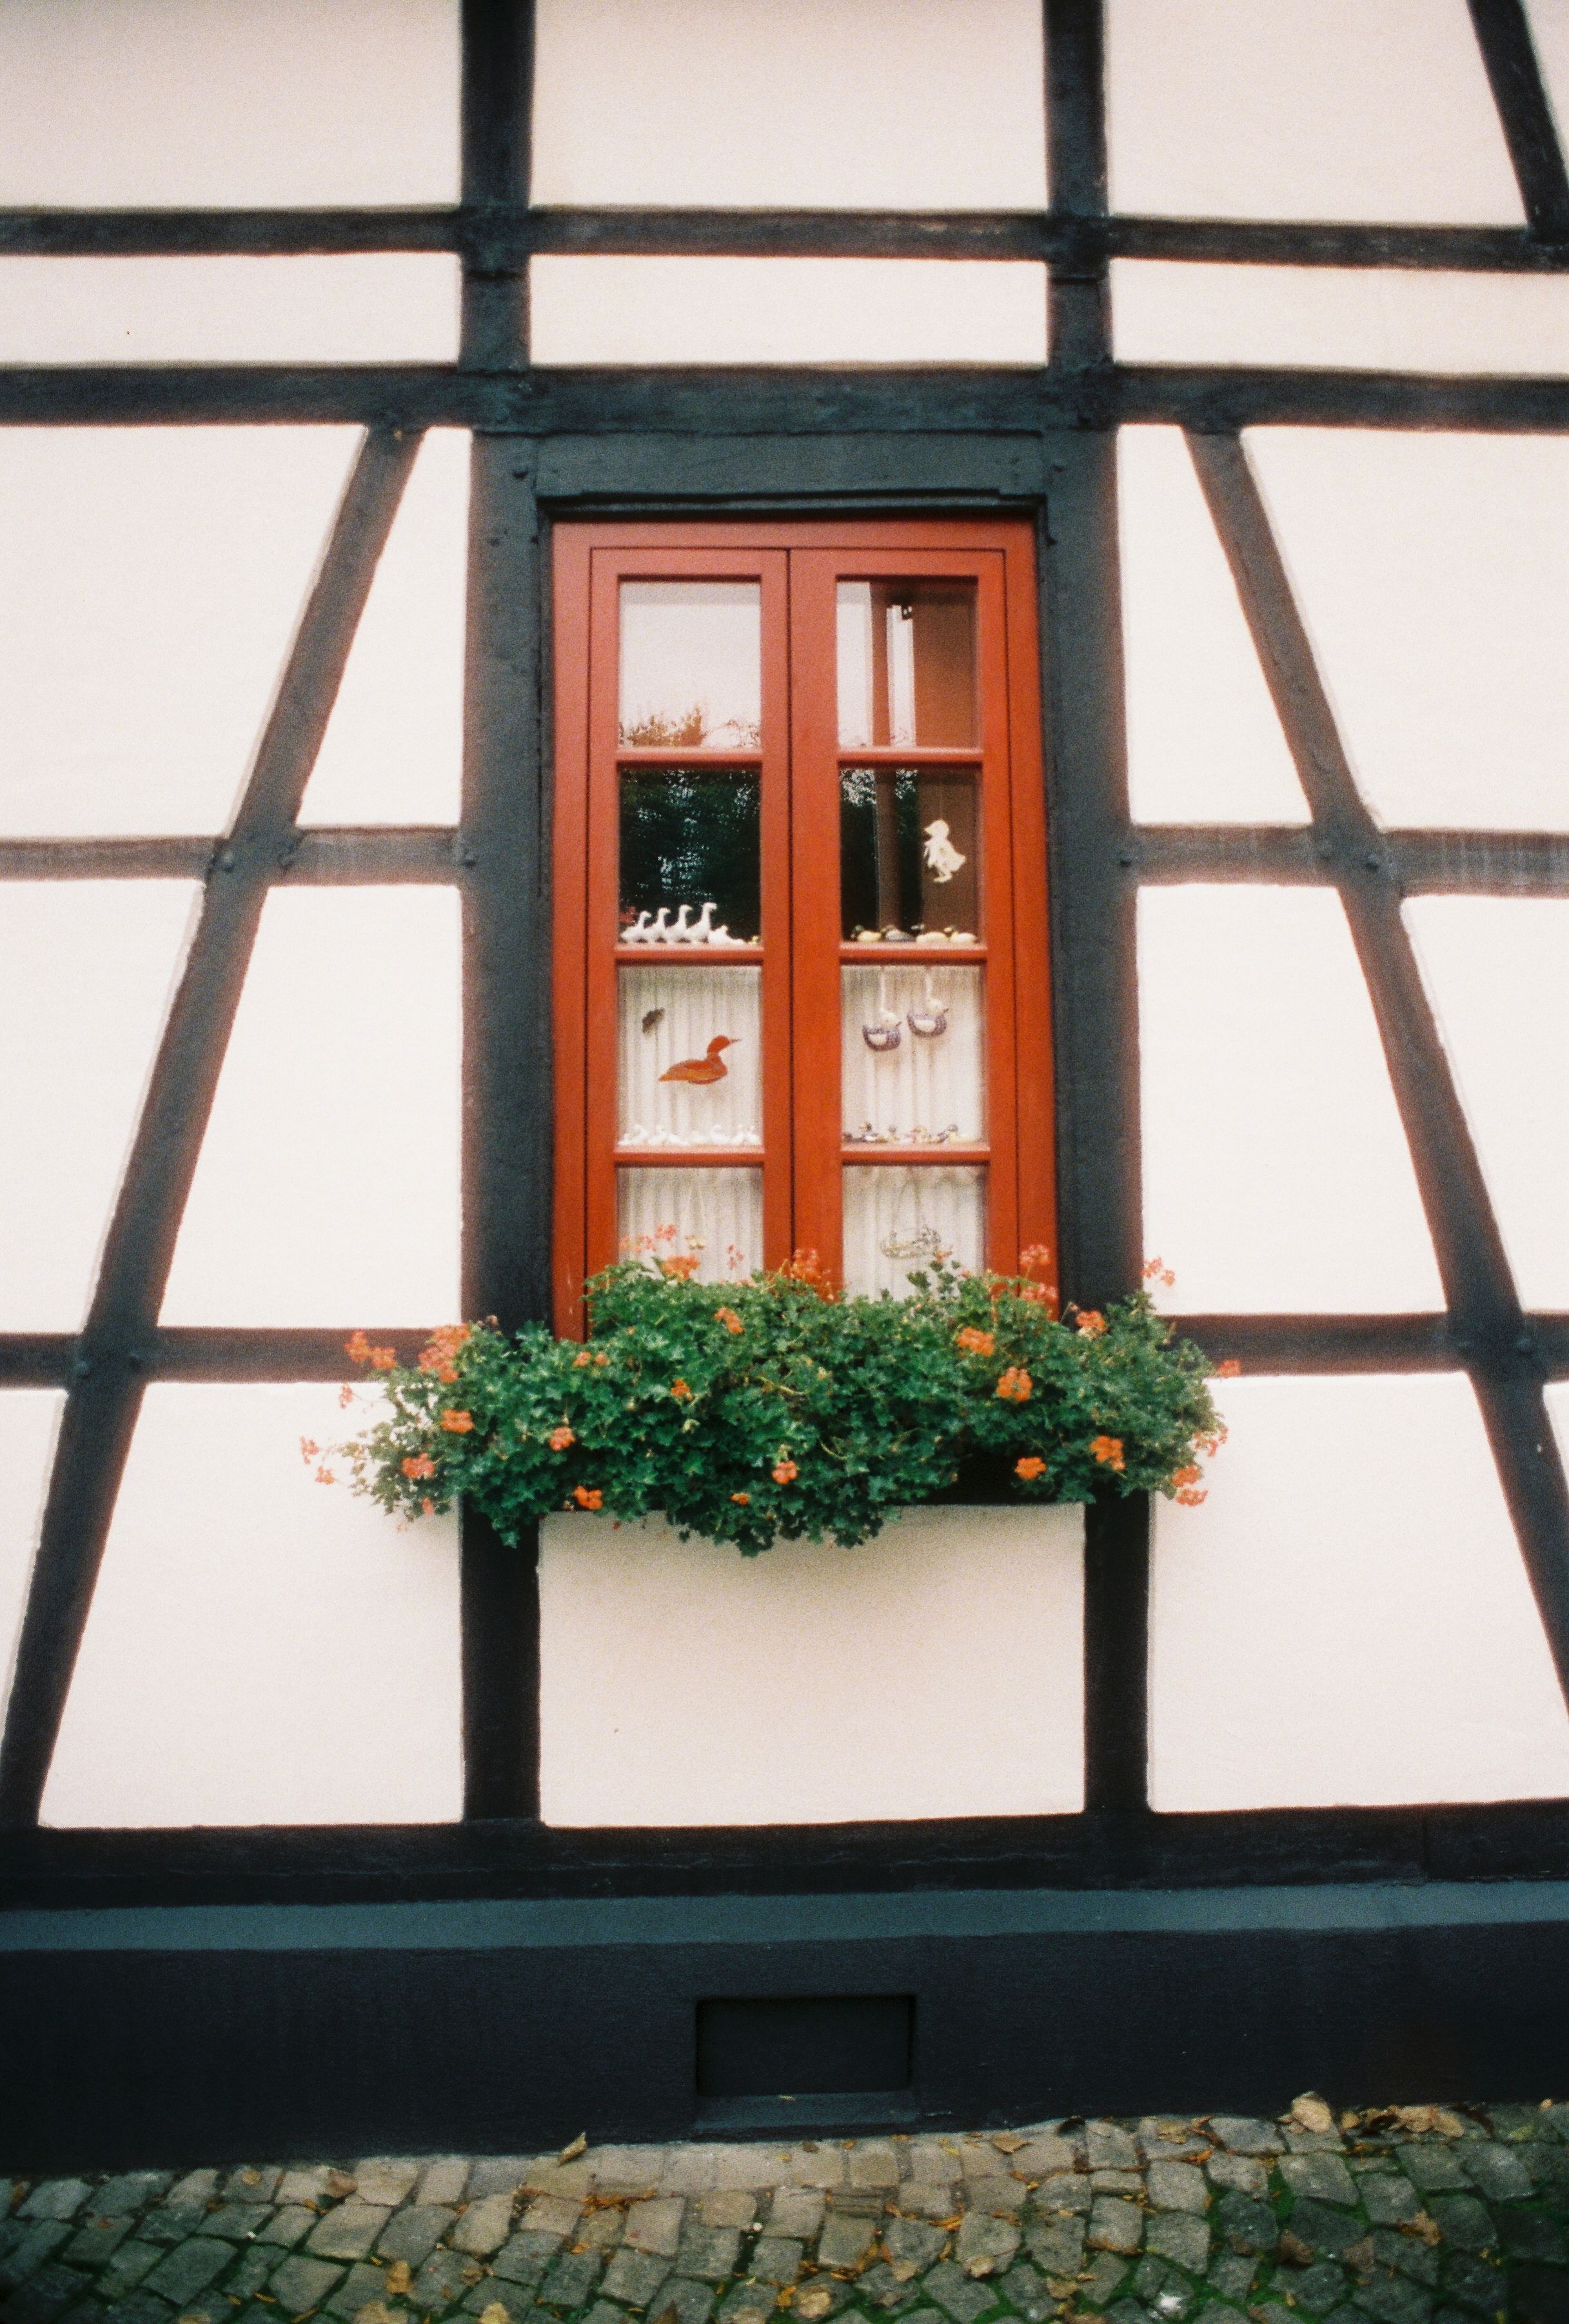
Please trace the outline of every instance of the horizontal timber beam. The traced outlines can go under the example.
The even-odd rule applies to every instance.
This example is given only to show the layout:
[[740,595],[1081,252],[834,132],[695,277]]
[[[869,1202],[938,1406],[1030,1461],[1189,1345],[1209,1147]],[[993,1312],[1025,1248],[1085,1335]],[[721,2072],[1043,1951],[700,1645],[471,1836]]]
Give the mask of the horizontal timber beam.
[[1402,893],[1538,897],[1569,895],[1569,834],[1431,829],[1384,831],[1361,848],[1307,826],[1136,825],[1121,844],[1122,864],[1142,882],[1158,885],[1205,881],[1274,884],[1334,883],[1349,873],[1392,880]]
[[[466,866],[471,853],[454,828],[406,826],[321,827],[290,835],[272,846],[272,877],[296,884],[375,884],[453,881]],[[0,839],[0,881],[70,881],[79,879],[206,879],[216,872],[233,870],[235,852],[221,836],[126,836]]]

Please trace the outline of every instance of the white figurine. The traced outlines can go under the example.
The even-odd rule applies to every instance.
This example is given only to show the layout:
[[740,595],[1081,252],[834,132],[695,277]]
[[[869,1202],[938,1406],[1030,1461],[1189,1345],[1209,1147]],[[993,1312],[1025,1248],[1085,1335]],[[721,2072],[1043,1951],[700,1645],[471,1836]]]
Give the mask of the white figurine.
[[715,908],[715,902],[710,899],[703,904],[700,916],[690,930],[688,940],[695,944],[708,945],[714,936],[713,921]]
[[949,825],[946,820],[937,817],[926,827],[924,859],[936,881],[946,884],[968,860],[952,845],[949,836]]
[[691,923],[691,912],[689,905],[684,903],[680,906],[678,918],[669,932],[669,942],[685,944],[693,941],[693,932]]
[[663,943],[670,941],[669,918],[668,908],[661,906],[643,941],[650,944]]
[[626,945],[640,945],[648,943],[651,917],[646,908],[640,912],[636,921],[623,930],[621,941]]

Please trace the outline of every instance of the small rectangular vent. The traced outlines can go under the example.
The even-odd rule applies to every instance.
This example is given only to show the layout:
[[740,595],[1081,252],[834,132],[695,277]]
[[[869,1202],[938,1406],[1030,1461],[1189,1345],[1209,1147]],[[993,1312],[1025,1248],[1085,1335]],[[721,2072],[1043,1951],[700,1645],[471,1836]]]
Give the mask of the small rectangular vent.
[[817,2093],[892,2097],[910,2089],[913,2054],[914,2003],[912,1996],[878,1996],[705,2000],[697,2005],[697,2084],[700,2099],[771,2098]]

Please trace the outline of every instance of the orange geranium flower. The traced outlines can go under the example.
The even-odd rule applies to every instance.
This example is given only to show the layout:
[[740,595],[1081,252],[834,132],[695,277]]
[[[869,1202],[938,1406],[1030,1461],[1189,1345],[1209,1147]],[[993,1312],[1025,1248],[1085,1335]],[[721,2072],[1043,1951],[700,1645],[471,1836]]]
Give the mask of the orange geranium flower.
[[1020,1274],[1025,1277],[1039,1279],[1050,1275],[1053,1263],[1053,1255],[1048,1246],[1038,1243],[1024,1247],[1020,1259]]
[[372,1352],[371,1346],[363,1330],[356,1330],[346,1343],[346,1352],[354,1362],[362,1363],[370,1360]]
[[995,1342],[992,1333],[972,1326],[965,1326],[955,1333],[955,1344],[961,1351],[988,1358],[994,1352]]
[[698,1254],[688,1253],[674,1255],[659,1259],[657,1263],[660,1272],[669,1279],[686,1282],[695,1276],[700,1265],[700,1258]]
[[322,1465],[316,1470],[315,1481],[323,1484],[330,1485],[336,1482],[336,1479],[334,1473]]
[[1103,1335],[1107,1328],[1104,1316],[1099,1310],[1080,1311],[1076,1328],[1080,1335],[1094,1337]]
[[1142,1270],[1144,1279],[1158,1281],[1168,1288],[1176,1283],[1175,1272],[1167,1267],[1158,1256],[1146,1261]]
[[574,1489],[573,1498],[584,1510],[599,1510],[603,1505],[603,1491],[579,1485]]
[[384,1372],[396,1368],[398,1360],[396,1350],[392,1347],[376,1347],[370,1351],[370,1362],[374,1370]]
[[733,1335],[741,1333],[743,1328],[742,1318],[729,1306],[722,1306],[715,1311],[715,1319]]
[[743,1491],[738,1491],[733,1493],[730,1497],[733,1503],[744,1506],[749,1504],[751,1497],[749,1492]]
[[321,1449],[314,1440],[302,1436],[300,1441],[300,1446],[302,1461],[308,1465],[319,1456]]
[[574,1368],[580,1369],[588,1366],[593,1360],[590,1351],[585,1350],[574,1358]]
[[577,1441],[574,1431],[563,1423],[551,1432],[549,1441],[551,1449],[556,1452],[563,1452]]
[[684,1379],[678,1378],[671,1385],[670,1395],[678,1401],[690,1400],[693,1392]]
[[1222,1361],[1216,1368],[1214,1377],[1227,1379],[1238,1377],[1241,1370],[1240,1360],[1235,1359],[1228,1359]]
[[1120,1438],[1102,1434],[1091,1441],[1090,1449],[1096,1462],[1121,1474],[1125,1469],[1123,1441]]
[[1045,1471],[1047,1465],[1045,1460],[1038,1456],[1024,1456],[1015,1463],[1015,1474],[1022,1480],[1029,1481],[1036,1480]]
[[468,1325],[457,1324],[438,1327],[418,1359],[420,1369],[434,1372],[442,1384],[451,1384],[457,1377],[454,1362],[457,1353],[470,1334]]
[[429,1453],[422,1453],[407,1457],[401,1462],[401,1474],[412,1480],[423,1480],[433,1477],[436,1472],[436,1464]]
[[1200,1488],[1184,1487],[1177,1492],[1175,1498],[1178,1504],[1186,1507],[1195,1507],[1200,1505],[1208,1498],[1206,1489]]
[[449,1409],[442,1411],[440,1418],[441,1426],[445,1432],[459,1434],[471,1432],[475,1425],[471,1415],[466,1410]]
[[777,1462],[771,1472],[774,1481],[784,1486],[794,1480],[798,1473],[798,1463],[788,1458],[783,1458]]
[[420,1507],[421,1514],[427,1517],[433,1515],[435,1508],[434,1501],[428,1497],[421,1500]]
[[1005,1400],[1020,1403],[1030,1398],[1033,1385],[1030,1374],[1021,1368],[1011,1366],[1005,1370],[998,1380],[995,1392],[998,1397]]

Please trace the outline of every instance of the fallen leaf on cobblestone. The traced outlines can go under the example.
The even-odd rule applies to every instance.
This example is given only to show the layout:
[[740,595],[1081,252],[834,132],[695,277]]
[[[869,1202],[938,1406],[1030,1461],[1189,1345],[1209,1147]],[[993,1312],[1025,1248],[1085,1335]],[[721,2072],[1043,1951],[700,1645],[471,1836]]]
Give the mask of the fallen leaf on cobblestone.
[[803,2291],[796,2301],[796,2313],[809,2324],[817,2324],[817,2320],[827,2316],[833,2305],[833,2294],[826,2288],[814,2286]]
[[965,2273],[973,2278],[983,2278],[993,2273],[996,2263],[993,2256],[983,2254],[973,2258],[966,2264]]
[[1017,2133],[996,2133],[992,2139],[992,2145],[1005,2154],[1011,2154],[1020,2150],[1028,2142]]
[[1435,2114],[1435,2127],[1444,2136],[1451,2138],[1463,2135],[1463,2125],[1456,2115],[1444,2108],[1436,2108]]
[[1312,2134],[1324,2134],[1333,2131],[1334,2125],[1333,2113],[1326,2102],[1316,2093],[1308,2092],[1300,2095],[1291,2103],[1290,2116],[1299,2127]]
[[1353,2111],[1348,2110],[1341,2115],[1339,2127],[1342,2132],[1348,2134],[1356,2130],[1360,2124],[1360,2116]]
[[412,2279],[410,2264],[406,2260],[400,2259],[392,2261],[387,2270],[385,2279],[385,2289],[395,2296],[406,2293],[411,2288]]
[[1429,2135],[1435,2127],[1436,2108],[1431,2105],[1407,2105],[1395,2107],[1392,2110],[1401,2126],[1414,2135]]
[[576,2160],[586,2152],[587,2144],[586,2133],[579,2133],[576,2137],[559,2150],[558,2159],[564,2163]]
[[[511,2324],[510,2313],[500,2301],[488,2303],[481,2312],[480,2324]],[[667,2314],[673,2314],[674,2310],[668,2310]]]
[[1315,2255],[1313,2248],[1288,2228],[1281,2233],[1278,2242],[1278,2254],[1282,2259],[1300,2266],[1311,2264]]
[[1411,2220],[1401,2223],[1401,2232],[1419,2236],[1429,2246],[1435,2246],[1442,2240],[1442,2232],[1436,2221],[1424,2209],[1419,2209]]
[[326,2184],[327,2191],[335,2198],[342,2199],[353,2194],[357,2187],[357,2180],[351,2174],[346,2173],[337,2169],[328,2171]]
[[1360,2274],[1371,2274],[1377,2266],[1377,2254],[1371,2236],[1368,2236],[1348,2247],[1343,2255],[1346,2264]]
[[461,2279],[466,2284],[472,2286],[482,2280],[485,2271],[477,2262],[470,2261],[466,2263],[461,2271]]

